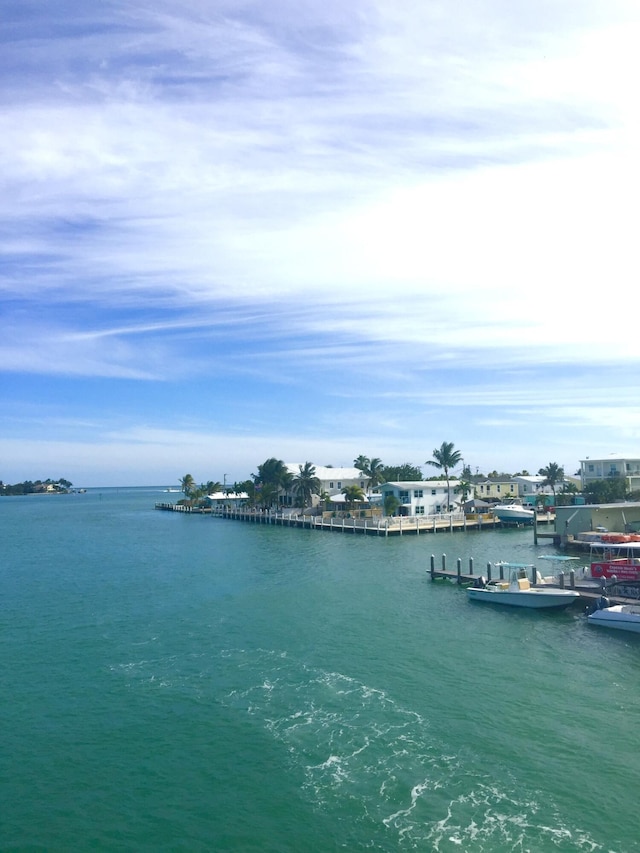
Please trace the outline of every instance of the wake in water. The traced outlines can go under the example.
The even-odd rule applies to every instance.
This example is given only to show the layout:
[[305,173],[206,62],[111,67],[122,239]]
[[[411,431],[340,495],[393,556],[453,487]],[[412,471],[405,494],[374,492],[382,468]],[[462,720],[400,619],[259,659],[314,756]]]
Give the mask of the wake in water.
[[302,796],[334,821],[337,838],[348,848],[481,851],[604,850],[586,833],[567,825],[544,791],[527,791],[506,772],[498,780],[502,767],[488,773],[477,754],[456,752],[435,738],[428,720],[409,709],[400,707],[390,696],[339,673],[311,668],[285,654],[272,651],[226,650],[223,654],[226,671],[231,666],[250,682],[230,691],[221,699],[225,705],[258,720],[284,750],[292,770],[301,780]]

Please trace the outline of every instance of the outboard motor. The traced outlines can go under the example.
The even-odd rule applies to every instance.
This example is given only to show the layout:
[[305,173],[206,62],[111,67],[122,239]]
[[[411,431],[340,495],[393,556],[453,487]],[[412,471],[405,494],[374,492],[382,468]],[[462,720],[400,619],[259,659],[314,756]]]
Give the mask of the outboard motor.
[[602,595],[590,606],[586,608],[585,612],[589,613],[593,613],[599,610],[606,608],[610,606],[610,601],[606,596]]
[[475,588],[483,589],[487,586],[487,582],[484,576],[481,576],[475,580],[473,584],[474,589]]

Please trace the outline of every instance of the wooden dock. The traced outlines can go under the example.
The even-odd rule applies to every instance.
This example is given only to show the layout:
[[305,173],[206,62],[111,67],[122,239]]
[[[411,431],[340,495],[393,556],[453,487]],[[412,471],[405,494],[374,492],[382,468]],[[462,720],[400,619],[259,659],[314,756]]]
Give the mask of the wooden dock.
[[[602,584],[601,588],[585,589],[576,579],[575,570],[567,573],[558,573],[558,588],[577,591],[580,597],[579,601],[586,606],[592,605],[605,594],[612,604],[637,604],[640,597],[640,587],[636,598],[616,594],[616,583],[606,583],[606,579],[601,579]],[[462,560],[458,557],[455,570],[447,569],[447,556],[443,554],[441,558],[441,567],[437,569],[435,556],[431,555],[428,572],[432,581],[443,579],[461,585],[470,585],[475,582],[481,577],[482,573],[476,571],[473,558],[469,559],[467,571],[463,571]],[[494,564],[487,562],[484,574],[485,580],[508,580],[504,575],[505,565]],[[534,586],[537,582],[537,570],[535,566],[530,566],[530,581]]]
[[[230,508],[212,509],[212,516],[243,521],[249,523],[302,528],[331,532],[336,532],[387,537],[392,536],[415,535],[444,532],[457,532],[491,530],[500,528],[504,525],[490,513],[469,515],[462,513],[450,513],[426,516],[396,517],[376,517],[366,516],[357,511],[350,513],[325,513],[321,515],[302,514],[282,512],[263,512],[256,510]],[[553,520],[549,513],[540,522],[545,523]]]

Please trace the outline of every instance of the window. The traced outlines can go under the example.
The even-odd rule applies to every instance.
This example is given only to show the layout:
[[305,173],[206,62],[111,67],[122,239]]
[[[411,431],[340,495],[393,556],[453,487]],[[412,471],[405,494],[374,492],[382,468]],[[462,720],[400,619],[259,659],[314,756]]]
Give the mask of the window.
[[360,481],[360,488],[363,489],[365,488],[365,484],[364,481]]
[[501,490],[501,486],[499,485],[496,486],[498,494]]
[[342,488],[342,483],[340,482],[337,483],[337,488],[340,489]]
[[416,506],[415,509],[415,515],[424,515],[424,506]]
[[399,494],[399,499],[402,503],[402,501],[407,502],[409,499],[409,492],[407,491],[400,491]]
[[431,495],[434,496],[436,495],[436,489],[432,489],[431,491]]
[[414,490],[414,498],[418,499],[419,498],[423,498],[423,490]]
[[588,471],[591,473],[595,472],[594,471],[594,466],[593,464],[589,464],[588,467]]
[[329,488],[333,489],[334,487],[334,483],[332,482],[329,483]]

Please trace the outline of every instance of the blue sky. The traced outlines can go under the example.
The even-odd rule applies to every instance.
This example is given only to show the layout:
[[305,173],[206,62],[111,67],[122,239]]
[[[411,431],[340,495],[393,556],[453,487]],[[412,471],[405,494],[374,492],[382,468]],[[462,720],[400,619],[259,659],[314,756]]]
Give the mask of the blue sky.
[[640,455],[640,406],[637,401],[640,336],[625,315],[636,312],[639,259],[637,250],[639,13],[637,2],[574,0],[444,2],[380,0],[323,1],[177,0],[106,2],[3,0],[0,36],[0,296],[2,300],[0,478],[8,482],[65,475],[76,485],[171,484],[189,472],[199,481],[245,479],[266,458],[349,466],[359,454],[421,465],[443,441],[453,441],[473,470],[534,471],[554,460],[573,474],[580,459],[616,452]]

